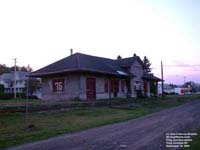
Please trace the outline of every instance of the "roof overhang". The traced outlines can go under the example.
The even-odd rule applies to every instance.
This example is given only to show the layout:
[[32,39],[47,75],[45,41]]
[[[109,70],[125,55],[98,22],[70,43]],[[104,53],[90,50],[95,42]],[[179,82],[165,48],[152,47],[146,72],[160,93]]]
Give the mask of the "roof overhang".
[[125,77],[131,77],[131,75],[127,73],[126,75],[125,73],[123,74],[116,72],[116,73],[100,71],[89,69],[69,69],[71,70],[66,70],[58,71],[50,72],[40,73],[34,72],[30,73],[30,75],[28,76],[33,77],[41,77],[39,78],[50,76],[58,75],[62,75],[72,73],[84,73],[82,72],[89,73],[94,73],[108,75],[114,76]]
[[143,76],[143,80],[144,79],[153,81],[160,82],[162,81],[163,80],[157,77],[153,76],[146,77],[148,76]]

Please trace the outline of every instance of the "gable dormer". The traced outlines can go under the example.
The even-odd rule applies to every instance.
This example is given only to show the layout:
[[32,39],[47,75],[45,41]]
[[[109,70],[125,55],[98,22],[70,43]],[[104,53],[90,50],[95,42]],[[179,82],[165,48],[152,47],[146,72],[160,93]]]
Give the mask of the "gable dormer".
[[135,53],[133,56],[134,57],[124,58],[123,59],[121,58],[116,60],[118,64],[118,66],[125,70],[126,71],[132,74],[132,75],[137,77],[140,78],[143,76],[143,71],[144,65],[142,61],[139,56],[138,57]]

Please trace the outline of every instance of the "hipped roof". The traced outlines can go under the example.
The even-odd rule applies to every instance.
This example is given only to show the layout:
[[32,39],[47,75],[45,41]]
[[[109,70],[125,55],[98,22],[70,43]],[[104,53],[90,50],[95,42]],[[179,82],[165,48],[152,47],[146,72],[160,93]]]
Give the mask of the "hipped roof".
[[[126,71],[126,67],[130,67],[135,61],[138,61],[141,65],[143,68],[143,63],[139,56],[135,56],[127,58],[121,59],[123,58],[117,59],[112,59],[94,56],[84,54],[80,53],[76,53],[74,54],[69,56],[51,64],[36,71],[31,73],[30,76],[35,77],[41,77],[50,75],[54,75],[63,73],[80,72],[89,72],[103,74],[129,77],[133,76],[127,69]],[[151,74],[148,74],[144,73],[143,78],[148,79],[159,81],[161,80]]]
[[111,59],[107,58],[100,57],[88,55],[80,53],[76,53],[74,54],[69,56],[58,61],[40,69],[34,72],[32,72],[30,76],[36,76],[41,77],[45,75],[49,75],[54,74],[71,72],[84,71],[94,72],[103,74],[107,74],[121,76],[130,76],[131,74],[129,73],[120,66],[125,66],[129,64],[134,62],[134,61],[139,58],[133,57],[124,59],[116,60]]

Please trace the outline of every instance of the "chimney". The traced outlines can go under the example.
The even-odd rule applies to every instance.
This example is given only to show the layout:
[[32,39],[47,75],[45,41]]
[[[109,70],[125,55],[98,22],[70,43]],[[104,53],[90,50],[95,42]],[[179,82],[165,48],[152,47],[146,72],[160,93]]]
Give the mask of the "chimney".
[[117,59],[121,59],[122,57],[119,55],[117,58]]
[[74,54],[73,53],[73,49],[70,49],[70,55]]
[[137,56],[135,52],[133,56],[134,57],[136,57]]

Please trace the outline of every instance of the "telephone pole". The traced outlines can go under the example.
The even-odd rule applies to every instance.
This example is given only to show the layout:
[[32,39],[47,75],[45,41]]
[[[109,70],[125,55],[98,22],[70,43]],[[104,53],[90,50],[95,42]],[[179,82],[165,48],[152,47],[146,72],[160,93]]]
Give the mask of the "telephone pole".
[[14,65],[15,63],[14,68],[14,99],[16,99],[16,68],[17,58],[14,58],[16,59],[12,59],[14,60]]
[[27,77],[26,92],[26,106],[25,121],[25,128],[27,128],[29,123],[29,77],[30,73],[31,69],[30,71],[30,66],[28,65],[27,69],[28,73]]
[[162,84],[162,98],[164,95],[164,84],[163,81],[164,83],[163,74],[163,64],[161,60],[161,72]]
[[186,76],[184,76],[184,85],[186,82]]

